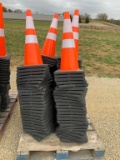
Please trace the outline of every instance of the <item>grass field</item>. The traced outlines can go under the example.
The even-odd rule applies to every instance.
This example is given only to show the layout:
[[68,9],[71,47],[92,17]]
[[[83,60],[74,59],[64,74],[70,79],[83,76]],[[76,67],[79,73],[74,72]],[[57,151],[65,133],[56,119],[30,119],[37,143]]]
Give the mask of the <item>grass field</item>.
[[[86,73],[86,75],[104,76],[111,77],[119,77],[120,79],[120,28],[118,29],[115,25],[110,29],[99,29],[81,28],[80,30],[79,51],[79,55],[82,57],[83,67]],[[14,68],[17,66],[23,65],[24,46],[25,36],[25,21],[14,21],[6,20],[5,23],[5,31],[7,47],[7,52],[11,54],[11,67]],[[39,21],[35,22],[35,26],[40,47],[41,50],[50,25],[50,22],[44,22]],[[60,56],[61,54],[61,46],[62,40],[61,42],[62,32],[62,23],[59,22],[58,26],[57,43],[56,56]]]

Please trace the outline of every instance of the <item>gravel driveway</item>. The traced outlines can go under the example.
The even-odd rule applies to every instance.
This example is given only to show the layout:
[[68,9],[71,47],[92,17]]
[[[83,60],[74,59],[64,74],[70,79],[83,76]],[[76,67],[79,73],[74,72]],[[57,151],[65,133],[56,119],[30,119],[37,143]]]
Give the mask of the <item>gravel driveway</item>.
[[[119,160],[120,158],[120,79],[112,78],[103,78],[91,77],[87,77],[87,80],[89,84],[89,88],[87,96],[87,103],[88,113],[95,127],[98,134],[105,144],[106,148],[106,150],[105,157],[101,160]],[[5,132],[5,133],[0,141],[0,160],[15,160],[16,158],[17,152],[17,148],[20,136],[22,132],[21,118],[20,115],[19,108],[19,104],[17,104],[11,119],[9,123]],[[15,92],[16,90],[16,73],[12,71],[11,76],[11,88],[12,86],[11,92]]]

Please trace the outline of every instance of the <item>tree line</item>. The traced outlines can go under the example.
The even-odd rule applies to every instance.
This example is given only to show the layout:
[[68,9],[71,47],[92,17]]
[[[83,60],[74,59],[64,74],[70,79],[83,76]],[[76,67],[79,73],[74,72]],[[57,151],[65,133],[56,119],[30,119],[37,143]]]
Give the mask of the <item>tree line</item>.
[[[84,15],[80,15],[79,18],[79,23],[89,23],[91,18],[90,19],[90,15],[86,13]],[[72,22],[73,15],[70,14],[70,18]]]
[[[120,20],[108,19],[108,15],[105,13],[101,13],[97,14],[97,15],[95,19],[98,20],[105,21],[119,25],[120,25]],[[91,19],[92,20],[91,16],[89,15],[91,14],[86,13],[84,15],[80,15],[79,18],[79,23],[89,23]],[[23,11],[19,9],[14,10],[14,11],[10,9],[7,9],[7,8],[3,6],[3,12],[10,12],[19,13],[23,13]],[[72,22],[73,15],[70,15],[71,20]],[[61,15],[60,13],[59,15]]]
[[7,9],[7,8],[3,6],[3,12],[10,12],[19,13],[23,13],[23,11],[19,9],[14,10],[14,11],[10,9]]
[[[108,19],[108,15],[105,13],[101,13],[97,14],[97,15],[95,19],[96,20],[104,21],[115,24],[120,25],[120,19],[117,20],[113,19]],[[85,13],[84,15],[80,15],[79,18],[79,23],[88,23],[91,21],[89,20],[93,20],[92,19],[89,14]],[[73,15],[70,15],[72,21],[72,19]]]
[[[79,18],[79,23],[86,22],[84,23],[89,23],[92,18],[91,17],[89,14],[85,13],[84,15],[80,15]],[[97,15],[96,18],[98,20],[107,21],[108,17],[109,16],[105,13],[101,13]],[[73,15],[70,15],[71,19],[72,22],[72,19]]]

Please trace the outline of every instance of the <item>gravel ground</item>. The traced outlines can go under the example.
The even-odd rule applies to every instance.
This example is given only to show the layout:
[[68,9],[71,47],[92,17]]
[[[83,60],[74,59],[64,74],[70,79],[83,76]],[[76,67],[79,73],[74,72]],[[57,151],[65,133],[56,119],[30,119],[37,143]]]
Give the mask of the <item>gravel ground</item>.
[[[89,88],[87,96],[87,103],[88,113],[100,137],[103,141],[106,147],[106,151],[105,156],[102,160],[119,160],[120,158],[120,79],[108,78],[87,77],[88,82],[89,84]],[[17,148],[20,136],[22,132],[21,118],[20,115],[19,107],[19,103],[18,103],[11,118],[6,130],[5,133],[0,141],[0,160],[15,160],[16,158],[17,152]],[[15,92],[16,90],[16,82],[15,84],[16,78],[16,73],[12,71],[11,76],[11,88],[12,86],[11,92]]]

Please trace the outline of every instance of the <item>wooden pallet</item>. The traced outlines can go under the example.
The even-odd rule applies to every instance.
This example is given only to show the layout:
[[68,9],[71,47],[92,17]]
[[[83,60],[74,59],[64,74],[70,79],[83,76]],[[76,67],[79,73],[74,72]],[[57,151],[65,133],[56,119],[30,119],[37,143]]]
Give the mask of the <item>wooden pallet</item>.
[[40,141],[37,141],[32,137],[28,134],[24,133],[22,134],[19,142],[18,151],[18,155],[16,160],[69,160],[88,160],[96,158],[100,158],[104,156],[105,149],[103,144],[99,137],[98,136],[88,116],[89,127],[88,128],[87,134],[88,138],[88,142],[83,144],[77,143],[68,143],[60,142],[59,138],[55,135],[57,134],[52,134],[47,137],[43,140],[39,142]]
[[18,99],[17,96],[18,98],[17,94],[10,94],[10,102],[7,107],[5,111],[4,112],[0,112],[0,138],[1,138],[4,132],[9,121],[14,109],[16,103]]

